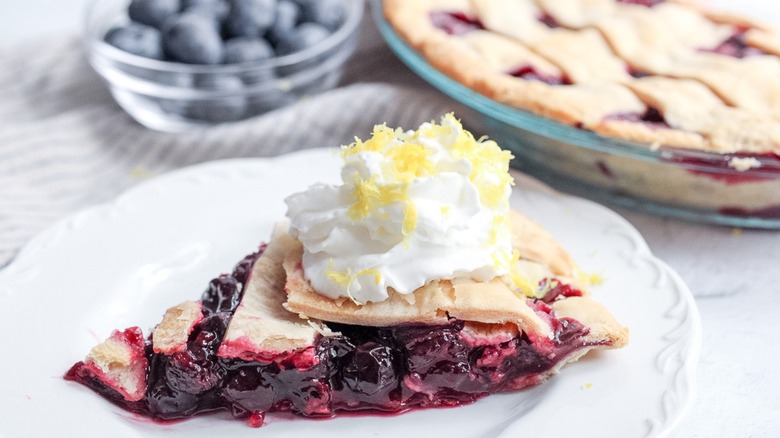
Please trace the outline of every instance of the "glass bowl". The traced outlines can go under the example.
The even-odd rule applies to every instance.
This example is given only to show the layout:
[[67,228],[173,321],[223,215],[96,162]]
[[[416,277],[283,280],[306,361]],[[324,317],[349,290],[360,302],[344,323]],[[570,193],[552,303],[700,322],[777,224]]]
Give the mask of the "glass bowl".
[[[393,52],[412,70],[439,90],[480,113],[491,137],[515,155],[514,166],[561,190],[608,204],[637,209],[656,214],[700,222],[751,228],[780,229],[780,155],[747,156],[736,154],[722,154],[662,147],[654,149],[642,144],[608,138],[498,103],[460,84],[432,67],[396,33],[383,17],[381,0],[372,0],[372,13],[383,37]],[[746,159],[753,161],[753,167],[742,169],[736,163]]]
[[[152,129],[171,132],[179,132],[223,122],[242,120],[292,103],[303,97],[333,88],[339,81],[343,65],[353,52],[357,43],[357,33],[364,11],[364,0],[341,0],[347,15],[341,27],[316,45],[302,51],[266,60],[236,64],[208,65],[196,65],[150,59],[125,52],[104,42],[104,35],[113,27],[128,23],[127,10],[130,0],[94,0],[88,5],[85,19],[84,38],[89,63],[107,83],[116,102],[138,122]],[[238,77],[244,86],[234,90],[198,89],[195,84],[213,82],[215,78]]]

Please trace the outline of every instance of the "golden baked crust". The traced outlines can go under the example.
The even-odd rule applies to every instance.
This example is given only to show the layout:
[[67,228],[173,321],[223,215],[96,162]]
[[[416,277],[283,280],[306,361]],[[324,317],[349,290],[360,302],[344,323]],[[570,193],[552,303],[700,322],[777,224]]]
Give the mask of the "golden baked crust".
[[155,353],[173,354],[184,350],[188,339],[195,325],[203,319],[202,308],[201,302],[197,301],[185,301],[179,305],[169,308],[164,315],[163,320],[154,329],[152,334],[153,348]]
[[289,312],[282,305],[286,299],[284,288],[286,278],[282,263],[291,247],[297,242],[287,234],[287,224],[279,224],[275,229],[271,240],[262,254],[254,264],[241,301],[229,325],[224,339],[218,351],[219,357],[253,360],[257,352],[274,355],[279,355],[311,346],[318,333],[317,327]]
[[[530,300],[514,291],[501,278],[487,282],[479,282],[467,279],[433,281],[409,294],[402,294],[391,291],[390,298],[382,302],[358,304],[346,299],[334,300],[317,293],[305,277],[302,266],[303,247],[296,241],[291,243],[283,264],[287,276],[285,288],[287,295],[285,308],[305,318],[363,326],[390,326],[408,324],[445,324],[451,317],[465,321],[482,330],[515,330],[546,337],[552,336],[551,327],[530,307]],[[571,258],[543,228],[519,213],[513,212],[511,217],[514,247],[521,253],[520,272],[534,283],[544,279],[565,284],[574,284],[575,268]],[[565,305],[564,310],[588,326],[593,325],[592,342],[620,346],[627,342],[627,333],[604,307],[587,297],[578,297],[573,307],[581,307],[580,311]],[[559,301],[569,301],[571,297]]]
[[[780,151],[775,126],[780,116],[780,32],[761,22],[739,15],[707,10],[698,2],[690,0],[665,1],[651,7],[609,0],[384,0],[384,16],[401,37],[424,56],[431,65],[457,81],[494,100],[567,124],[591,130],[602,135],[650,144],[698,149],[724,153],[763,153]],[[674,105],[691,103],[685,91],[692,88],[690,81],[710,90],[706,98],[707,111],[699,121],[682,116],[686,112]],[[450,34],[432,24],[431,13],[453,13],[473,20],[475,31]],[[747,47],[744,58],[717,53],[719,46],[730,42]],[[519,67],[526,67],[558,82],[513,76]],[[645,123],[640,116],[656,110],[664,124]],[[642,81],[646,77],[670,82],[681,81],[679,86]]]

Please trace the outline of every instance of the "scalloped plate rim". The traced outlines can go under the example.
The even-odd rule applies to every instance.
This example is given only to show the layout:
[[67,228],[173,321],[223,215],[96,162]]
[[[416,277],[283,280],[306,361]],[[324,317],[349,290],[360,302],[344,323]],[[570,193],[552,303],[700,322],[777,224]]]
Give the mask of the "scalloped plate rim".
[[[254,169],[287,161],[295,163],[327,154],[333,155],[333,149],[315,149],[299,151],[281,156],[265,158],[241,158],[211,161],[171,171],[142,182],[126,190],[110,201],[83,209],[65,217],[38,234],[21,249],[14,260],[0,271],[0,280],[7,278],[12,279],[27,268],[35,266],[36,252],[46,250],[48,244],[59,234],[68,232],[69,225],[80,218],[95,216],[101,213],[121,211],[123,203],[132,201],[134,197],[142,197],[145,192],[158,189],[168,184],[178,183],[189,184],[188,178],[208,176],[219,172],[237,168]],[[514,172],[516,180],[538,192],[543,197],[553,198],[555,202],[579,205],[580,208],[592,211],[623,229],[628,230],[637,247],[633,256],[652,263],[669,278],[679,290],[678,299],[688,305],[686,316],[690,324],[686,332],[690,343],[684,355],[685,362],[677,371],[687,377],[687,394],[681,405],[663,422],[657,428],[649,426],[649,433],[653,436],[667,436],[683,418],[692,405],[695,398],[695,373],[701,346],[701,323],[699,314],[692,294],[678,274],[661,260],[655,257],[639,232],[624,218],[608,208],[596,203],[559,192],[533,178]],[[0,303],[4,300],[2,285],[0,281]],[[0,407],[4,404],[0,396]],[[0,426],[0,437],[4,432]],[[511,423],[515,423],[518,419],[513,419]],[[630,322],[622,321],[629,326]]]

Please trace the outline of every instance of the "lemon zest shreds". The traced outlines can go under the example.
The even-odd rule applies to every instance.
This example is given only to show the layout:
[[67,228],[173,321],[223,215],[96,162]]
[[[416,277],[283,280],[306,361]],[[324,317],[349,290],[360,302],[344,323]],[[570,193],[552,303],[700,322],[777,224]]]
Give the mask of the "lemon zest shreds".
[[509,216],[505,214],[500,215],[495,215],[493,218],[492,225],[488,237],[488,239],[483,246],[490,247],[498,244],[500,240],[509,238]]
[[[432,121],[421,126],[415,131],[404,132],[400,129],[391,129],[384,124],[375,126],[370,139],[363,141],[358,138],[350,145],[342,147],[342,156],[345,161],[351,156],[363,152],[379,153],[384,156],[381,170],[384,175],[380,180],[375,174],[354,176],[353,201],[346,214],[353,220],[362,220],[369,216],[378,218],[387,217],[386,207],[400,202],[404,213],[401,229],[403,236],[408,237],[417,229],[418,214],[417,207],[407,193],[408,189],[417,179],[435,176],[440,172],[433,160],[435,150],[426,145],[432,140],[441,143],[453,158],[466,160],[470,166],[468,177],[477,189],[482,205],[494,209],[508,209],[508,188],[514,183],[509,171],[509,162],[513,157],[510,152],[502,150],[495,141],[482,137],[478,140],[462,126],[461,122],[451,113],[443,116],[439,123]],[[489,245],[497,245],[502,239],[509,222],[493,225]],[[442,216],[446,218],[448,212],[442,211]],[[502,264],[508,264],[508,260],[504,260]]]
[[354,183],[355,188],[353,192],[354,202],[348,210],[348,216],[354,220],[362,219],[374,212],[381,206],[385,206],[391,203],[408,200],[405,185],[384,185],[376,183],[376,177],[372,175],[368,180],[366,180],[355,174]]
[[370,139],[365,142],[355,136],[355,142],[350,145],[343,147],[342,153],[344,158],[357,153],[362,152],[374,151],[375,152],[383,152],[389,143],[396,139],[400,134],[400,130],[394,130],[388,127],[384,124],[379,125],[375,125]]
[[416,206],[413,202],[409,201],[406,205],[404,212],[404,218],[402,228],[402,235],[406,237],[411,235],[416,229],[417,225],[418,214]]
[[593,272],[589,273],[581,270],[578,267],[575,272],[576,277],[579,283],[586,286],[595,286],[603,284],[605,281],[604,277],[598,273]]
[[497,266],[506,268],[510,279],[513,285],[517,287],[522,296],[532,298],[537,297],[538,289],[530,280],[519,272],[518,268],[518,264],[520,257],[519,251],[513,250],[511,255],[504,252],[500,252],[494,255],[494,262],[497,262]]
[[413,143],[404,143],[390,148],[387,153],[393,164],[393,170],[397,179],[408,184],[415,178],[433,175],[435,171],[435,165],[430,161],[429,156],[433,152],[419,144]]
[[380,284],[382,280],[382,274],[376,269],[368,268],[360,271],[354,274],[350,272],[349,268],[344,272],[338,271],[334,269],[334,262],[331,258],[328,268],[325,272],[325,276],[331,281],[345,288],[348,296],[355,304],[360,305],[364,304],[355,299],[350,292],[350,287],[358,277],[369,275],[374,277],[375,284]]

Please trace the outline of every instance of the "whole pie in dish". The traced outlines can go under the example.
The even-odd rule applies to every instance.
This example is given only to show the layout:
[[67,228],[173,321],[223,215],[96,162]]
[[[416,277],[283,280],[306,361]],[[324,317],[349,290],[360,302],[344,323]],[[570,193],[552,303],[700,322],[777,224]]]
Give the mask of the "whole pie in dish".
[[257,427],[263,424],[266,412],[287,411],[310,417],[328,417],[345,412],[401,412],[415,408],[465,405],[492,393],[517,390],[542,382],[592,349],[614,349],[627,344],[627,332],[603,306],[587,296],[585,280],[566,251],[539,225],[508,208],[512,182],[508,172],[509,154],[487,139],[476,140],[449,114],[439,124],[430,122],[408,133],[378,125],[371,140],[357,142],[343,149],[345,163],[340,186],[317,185],[287,199],[289,220],[277,224],[269,242],[240,261],[231,272],[213,279],[199,300],[187,301],[169,309],[148,337],[137,327],[116,331],[67,372],[66,379],[81,383],[124,409],[159,420],[186,418],[206,412],[225,410]]
[[499,102],[607,136],[659,146],[682,147],[723,153],[776,154],[780,153],[780,39],[780,30],[748,17],[707,10],[691,0],[383,0],[385,16],[394,29],[435,68],[463,84]]

